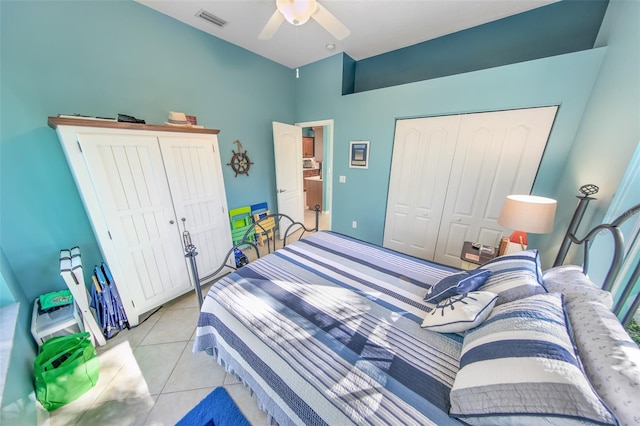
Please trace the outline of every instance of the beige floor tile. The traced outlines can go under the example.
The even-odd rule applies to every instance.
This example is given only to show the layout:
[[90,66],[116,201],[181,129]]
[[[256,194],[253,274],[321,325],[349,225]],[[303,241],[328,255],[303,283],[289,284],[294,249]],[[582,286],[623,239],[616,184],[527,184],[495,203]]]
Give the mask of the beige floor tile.
[[236,384],[234,385],[224,385],[227,391],[242,413],[252,426],[268,426],[268,418],[267,413],[259,409],[254,395],[252,396],[249,388],[241,384]]
[[155,395],[161,393],[188,342],[183,342],[167,343],[151,345],[142,345],[135,349],[134,353],[143,376],[148,386],[150,394]]
[[236,374],[231,374],[227,373],[226,377],[225,375],[224,383],[225,387],[227,385],[239,384],[243,383],[234,375]]
[[215,388],[204,388],[185,391],[169,393],[164,393],[158,396],[157,402],[149,414],[144,424],[147,426],[155,426],[174,425],[186,414],[211,392]]
[[[114,346],[125,341],[129,342],[129,345],[133,348],[137,347],[142,341],[160,318],[163,312],[162,309],[147,318],[137,326],[132,328],[123,330],[107,341],[106,348]],[[98,351],[100,351],[102,347],[97,347]]]
[[81,416],[90,409],[93,401],[89,400],[76,400],[71,403],[61,407],[53,411],[49,412],[49,426],[65,426],[76,425]]
[[155,403],[155,398],[151,396],[141,398],[132,398],[120,401],[107,401],[95,404],[81,416],[77,424],[81,426],[116,425],[120,426],[137,425],[142,425]]
[[78,418],[97,401],[104,401],[110,399],[119,399],[133,397],[144,397],[149,395],[148,388],[127,340],[115,346],[109,347],[100,347],[98,356],[100,361],[100,371],[98,381],[96,385],[76,400],[50,413],[52,425],[63,425],[73,423],[72,418]]
[[[125,342],[112,349],[113,355],[116,358],[113,363],[112,371],[116,370],[116,365],[120,366],[106,388],[101,392],[95,402],[118,401],[133,398],[141,398],[151,395],[145,379],[136,359],[130,347]],[[121,349],[117,352],[113,352],[117,349]],[[101,366],[101,377],[103,371]]]
[[139,345],[151,345],[161,343],[177,342],[182,341],[186,342],[190,340],[196,327],[199,314],[199,309],[194,307],[179,309],[168,309],[164,311],[162,315]]
[[[195,289],[169,302],[164,305],[163,309],[167,310],[174,309],[195,308],[199,308],[199,306]],[[202,289],[203,295],[206,294],[204,289]]]
[[224,368],[218,365],[214,357],[208,355],[203,351],[196,353],[192,353],[193,343],[191,340],[186,346],[171,375],[162,391],[164,393],[176,392],[181,391],[204,388],[213,388],[223,385],[225,380],[226,372]]

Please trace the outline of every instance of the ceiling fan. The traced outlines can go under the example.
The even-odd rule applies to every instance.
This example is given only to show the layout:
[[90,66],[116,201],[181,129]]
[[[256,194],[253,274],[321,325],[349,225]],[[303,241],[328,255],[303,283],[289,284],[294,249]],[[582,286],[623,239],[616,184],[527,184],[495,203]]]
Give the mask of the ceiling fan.
[[285,20],[293,25],[297,26],[302,25],[312,18],[318,23],[337,40],[341,40],[350,35],[350,30],[345,27],[340,21],[325,8],[315,0],[276,0],[276,4],[277,8],[257,38],[262,40],[266,40],[271,38]]

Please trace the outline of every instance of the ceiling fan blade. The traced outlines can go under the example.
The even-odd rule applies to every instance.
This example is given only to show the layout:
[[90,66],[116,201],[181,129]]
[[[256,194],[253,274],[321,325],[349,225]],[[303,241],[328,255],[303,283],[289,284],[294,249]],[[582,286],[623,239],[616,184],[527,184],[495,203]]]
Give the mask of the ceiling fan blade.
[[263,40],[267,40],[272,38],[272,37],[279,28],[284,21],[284,17],[277,9],[267,23],[259,35],[257,39]]
[[350,35],[350,30],[345,26],[332,14],[328,10],[318,3],[316,12],[312,16],[319,24],[335,38],[338,40],[342,40]]

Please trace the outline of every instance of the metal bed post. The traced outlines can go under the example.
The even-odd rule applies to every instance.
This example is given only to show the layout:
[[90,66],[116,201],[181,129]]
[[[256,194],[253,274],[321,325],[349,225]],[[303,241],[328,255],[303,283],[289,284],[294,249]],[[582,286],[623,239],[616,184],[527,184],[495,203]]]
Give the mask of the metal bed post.
[[[633,283],[640,281],[640,263],[638,263],[629,281],[615,308],[616,311],[621,310],[626,299],[630,294],[633,288]],[[640,307],[640,293],[638,293],[635,298],[630,307],[629,310],[622,319],[622,323],[624,327],[627,327]]]
[[599,189],[596,185],[588,184],[589,185],[584,185],[578,190],[584,195],[580,196],[576,196],[579,200],[578,204],[561,245],[553,265],[554,267],[562,265],[565,259],[572,241],[571,237],[574,236],[577,230],[590,201],[596,199],[589,196],[597,193]]
[[[192,273],[194,281],[194,284],[200,308],[202,307],[203,301],[201,289],[201,282],[199,278],[196,260],[196,256],[198,255],[195,245],[193,245],[190,237],[190,233],[185,229],[183,233],[183,237],[185,252],[185,257],[189,258]],[[186,219],[183,218],[183,224]]]

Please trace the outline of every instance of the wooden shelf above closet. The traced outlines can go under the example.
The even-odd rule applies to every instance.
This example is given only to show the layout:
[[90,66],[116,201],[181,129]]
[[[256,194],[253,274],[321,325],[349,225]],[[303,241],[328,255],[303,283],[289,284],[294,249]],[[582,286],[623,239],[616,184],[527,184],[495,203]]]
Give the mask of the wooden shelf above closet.
[[161,131],[187,133],[212,134],[218,134],[220,130],[216,129],[197,128],[178,126],[161,125],[141,124],[113,121],[58,117],[48,117],[48,126],[55,130],[59,126],[68,126],[89,127],[104,128],[121,129],[138,130]]

